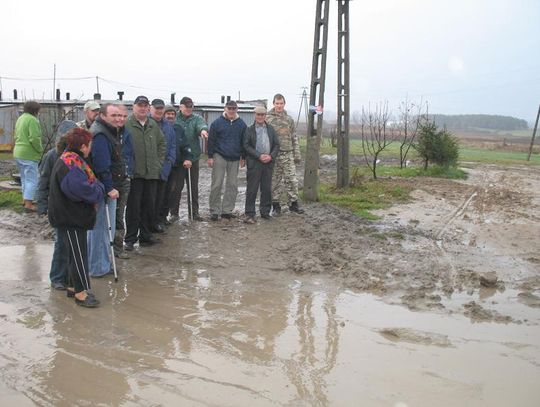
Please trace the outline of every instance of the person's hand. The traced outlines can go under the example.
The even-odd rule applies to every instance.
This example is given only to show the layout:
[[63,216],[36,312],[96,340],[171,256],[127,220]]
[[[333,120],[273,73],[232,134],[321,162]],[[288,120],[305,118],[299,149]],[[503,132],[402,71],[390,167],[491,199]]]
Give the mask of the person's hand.
[[112,191],[109,191],[107,195],[108,195],[110,199],[117,199],[119,198],[119,194],[118,190],[114,189],[110,190]]
[[207,130],[202,130],[201,133],[201,137],[206,140],[208,138],[208,134]]
[[192,166],[192,162],[189,160],[185,160],[183,163],[183,167],[186,168],[191,168]]
[[245,166],[245,159],[241,158],[243,159],[240,159],[240,168],[244,168]]
[[270,162],[272,158],[271,159],[271,155],[267,154],[261,154],[259,158],[260,161],[265,164]]
[[211,168],[213,167],[214,162],[213,158],[209,158],[207,161],[208,166]]

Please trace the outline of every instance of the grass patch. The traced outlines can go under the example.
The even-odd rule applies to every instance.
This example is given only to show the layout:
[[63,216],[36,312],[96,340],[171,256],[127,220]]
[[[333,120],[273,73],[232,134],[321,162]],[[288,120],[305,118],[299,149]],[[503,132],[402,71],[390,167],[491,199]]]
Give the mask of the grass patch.
[[381,218],[369,212],[372,210],[389,208],[392,204],[407,202],[410,198],[411,188],[401,185],[391,180],[369,180],[358,186],[345,189],[339,189],[333,186],[326,184],[321,184],[319,197],[321,202],[325,202],[349,209],[359,217],[371,220],[375,220]]
[[0,190],[0,209],[9,209],[13,210],[17,212],[22,212],[22,196],[21,191],[15,190]]
[[[428,167],[427,171],[419,167],[400,168],[396,166],[387,166],[378,164],[377,169],[377,177],[397,177],[408,178],[425,176],[426,177],[431,177],[451,179],[467,179],[467,173],[461,169],[449,167],[448,168],[437,166]],[[352,171],[352,177],[360,175],[371,178],[372,174],[367,166],[361,166],[359,167],[355,167]]]

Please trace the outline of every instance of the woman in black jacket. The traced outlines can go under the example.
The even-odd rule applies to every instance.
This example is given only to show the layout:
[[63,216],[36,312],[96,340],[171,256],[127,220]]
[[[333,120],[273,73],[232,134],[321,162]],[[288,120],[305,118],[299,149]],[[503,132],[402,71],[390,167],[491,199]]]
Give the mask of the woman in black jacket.
[[87,130],[77,128],[70,130],[67,134],[67,148],[56,162],[51,173],[48,210],[48,215],[51,225],[56,228],[69,247],[68,274],[73,287],[68,289],[68,297],[74,297],[77,304],[86,307],[97,307],[99,302],[90,291],[90,283],[88,265],[86,232],[94,227],[96,216],[95,206],[104,198],[104,186],[95,176],[92,170],[85,160],[90,153],[92,136]]

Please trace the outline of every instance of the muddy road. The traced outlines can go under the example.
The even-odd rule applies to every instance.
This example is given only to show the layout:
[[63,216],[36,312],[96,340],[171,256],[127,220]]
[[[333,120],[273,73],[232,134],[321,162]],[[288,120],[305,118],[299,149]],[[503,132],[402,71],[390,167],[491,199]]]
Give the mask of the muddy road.
[[[379,212],[381,221],[362,221],[346,211],[324,204],[305,205],[306,215],[286,214],[276,219],[246,226],[241,220],[187,223],[184,205],[183,220],[169,228],[161,246],[137,249],[130,259],[117,262],[121,280],[93,279],[93,287],[103,306],[94,310],[83,309],[49,287],[48,272],[53,248],[46,220],[0,211],[0,319],[0,405],[86,406],[95,405],[130,406],[178,405],[201,406],[509,406],[537,406],[540,402],[540,203],[540,168],[483,166],[468,167],[468,181],[429,179],[399,180],[414,188],[412,202]],[[236,209],[241,209],[244,198],[241,190]],[[208,183],[208,171],[202,174],[203,183]]]

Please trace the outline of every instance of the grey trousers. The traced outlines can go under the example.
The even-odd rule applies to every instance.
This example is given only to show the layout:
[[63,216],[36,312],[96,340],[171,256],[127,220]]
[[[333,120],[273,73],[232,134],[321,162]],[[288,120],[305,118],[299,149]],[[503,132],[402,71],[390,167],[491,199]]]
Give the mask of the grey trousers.
[[[211,215],[231,214],[234,209],[238,190],[238,182],[239,160],[235,161],[228,161],[218,154],[213,155],[214,162],[212,170],[212,177],[209,203]],[[222,192],[225,175],[226,175],[225,189],[222,201]]]

